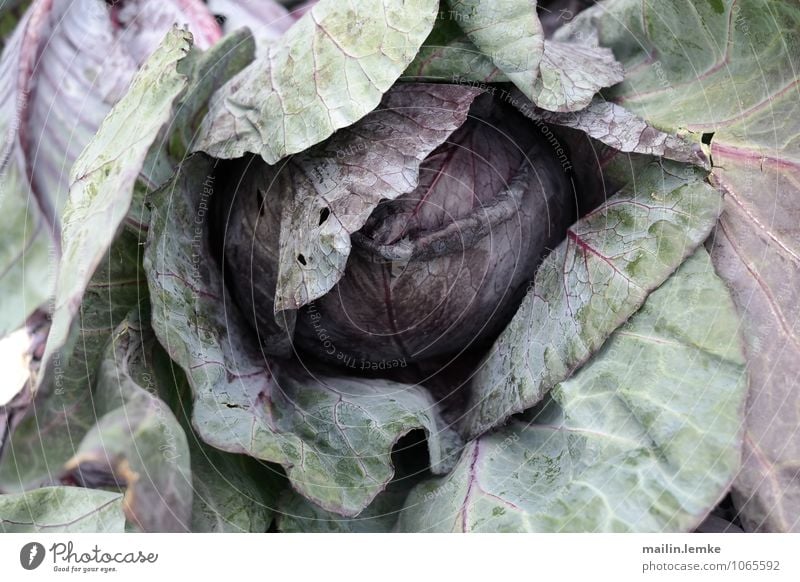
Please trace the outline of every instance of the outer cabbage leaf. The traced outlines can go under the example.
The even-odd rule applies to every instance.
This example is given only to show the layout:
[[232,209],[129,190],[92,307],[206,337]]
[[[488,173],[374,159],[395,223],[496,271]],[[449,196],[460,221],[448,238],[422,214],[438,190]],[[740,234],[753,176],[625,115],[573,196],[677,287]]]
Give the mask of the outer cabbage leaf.
[[537,271],[526,298],[473,377],[465,415],[461,422],[462,432],[471,439],[498,425],[510,416],[534,405],[554,386],[567,378],[599,349],[614,330],[622,324],[642,305],[650,291],[657,287],[707,238],[721,211],[720,195],[704,181],[704,173],[692,167],[642,156],[617,156],[605,169],[606,177],[620,189],[617,193],[570,228],[565,239],[544,261]]
[[390,455],[393,444],[405,433],[421,427],[428,434],[432,468],[440,472],[446,470],[459,444],[456,434],[443,424],[432,398],[422,388],[381,380],[317,376],[290,366],[277,367],[264,360],[246,324],[225,293],[221,272],[211,253],[201,225],[214,189],[213,162],[198,154],[186,160],[175,179],[154,196],[153,220],[145,253],[145,266],[153,304],[153,327],[164,348],[185,372],[194,395],[193,425],[204,441],[221,450],[246,454],[283,465],[294,488],[324,508],[348,516],[356,515],[388,484],[393,473]]
[[715,274],[707,252],[700,248],[668,281],[650,295],[642,308],[608,340],[600,352],[573,377],[555,387],[543,404],[505,427],[468,443],[453,474],[419,484],[410,494],[397,525],[401,531],[684,531],[694,529],[726,492],[739,467],[742,411],[747,386],[737,315],[723,282]]
[[[194,49],[182,63],[182,70],[189,79],[189,84],[171,123],[172,134],[169,147],[172,158],[178,160],[183,159],[191,148],[203,118],[207,114],[209,101],[213,93],[252,62],[255,56],[255,42],[250,32],[244,28],[225,36],[222,40],[206,51],[200,52]],[[142,224],[146,227],[150,220],[143,219]]]
[[220,158],[237,158],[247,152],[258,153],[271,165],[289,154],[300,152],[325,139],[339,129],[357,121],[377,106],[381,98],[412,60],[433,26],[438,2],[434,0],[363,0],[357,3],[342,3],[335,0],[321,0],[261,56],[216,93],[201,127],[196,149]]
[[18,494],[0,495],[0,531],[7,533],[106,533],[123,532],[125,520],[122,509],[122,494],[111,492],[72,487],[49,487]]
[[731,288],[737,305],[743,315],[751,385],[744,450],[744,467],[733,489],[747,528],[770,531],[800,531],[800,414],[795,404],[800,398],[800,340],[800,299],[797,274],[800,270],[800,232],[797,219],[800,197],[800,93],[796,57],[800,43],[800,8],[795,2],[756,0],[705,2],[690,4],[672,0],[665,2],[615,0],[584,16],[597,21],[600,41],[624,61],[628,76],[609,96],[657,126],[668,131],[682,130],[710,140],[714,177],[725,192],[725,209],[711,249],[716,268]]
[[194,493],[191,528],[193,532],[221,533],[266,532],[272,523],[280,487],[285,483],[275,469],[262,469],[254,459],[240,455],[231,455],[206,446],[192,434],[192,472]]
[[607,49],[588,45],[547,40],[544,46],[544,54],[541,60],[540,72],[533,89],[528,95],[539,107],[552,111],[577,111],[585,108],[600,89],[611,86],[623,80],[622,66],[616,61],[611,51]]
[[96,487],[111,483],[124,488],[124,509],[128,521],[141,531],[160,532],[188,531],[190,523],[193,493],[188,442],[183,430],[175,416],[158,395],[175,384],[170,368],[155,370],[160,347],[147,323],[139,321],[140,315],[137,309],[115,330],[98,371],[97,385],[93,394],[97,422],[82,440],[74,457],[67,462],[62,480],[74,480],[83,486]]
[[[552,111],[577,111],[585,108],[600,89],[611,86],[623,80],[623,69],[609,49],[597,46],[593,37],[587,37],[584,42],[564,42],[557,40],[546,40],[536,9],[536,0],[502,0],[491,2],[476,0],[447,0],[451,9],[449,13],[479,50],[489,58],[499,70],[539,107]],[[465,55],[448,50],[446,55],[439,53],[425,55],[427,69],[440,75],[441,71],[430,65],[440,66],[448,62],[460,65],[467,64],[466,73],[467,80],[474,80],[474,71],[483,69],[463,60]],[[460,59],[442,58],[458,55]],[[460,71],[452,71],[456,75],[461,76]]]

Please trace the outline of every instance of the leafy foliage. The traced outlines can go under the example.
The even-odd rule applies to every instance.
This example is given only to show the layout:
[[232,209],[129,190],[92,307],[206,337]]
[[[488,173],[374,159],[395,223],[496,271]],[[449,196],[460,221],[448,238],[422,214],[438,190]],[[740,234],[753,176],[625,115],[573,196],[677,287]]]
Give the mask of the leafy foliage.
[[639,114],[666,131],[681,131],[710,139],[714,181],[725,191],[725,209],[711,247],[715,266],[731,288],[738,308],[742,311],[751,385],[744,449],[744,467],[733,489],[744,519],[751,528],[772,531],[798,531],[800,527],[800,481],[798,477],[800,450],[797,408],[791,404],[798,400],[797,363],[798,298],[795,281],[798,270],[798,233],[796,220],[800,159],[796,145],[799,95],[795,55],[799,41],[800,10],[794,2],[751,0],[740,2],[700,3],[688,11],[683,3],[615,0],[605,5],[605,14],[596,18],[601,42],[614,50],[630,73],[609,95],[618,103]]
[[381,0],[308,2],[291,13],[277,2],[34,0],[0,7],[0,133],[0,338],[30,321],[44,341],[30,346],[31,381],[0,409],[0,531],[69,531],[688,531],[696,528],[730,490],[745,530],[796,531],[798,522],[797,303],[798,96],[796,66],[800,9],[789,0],[718,0],[690,4],[673,0],[604,0],[574,16],[539,18],[534,0]]

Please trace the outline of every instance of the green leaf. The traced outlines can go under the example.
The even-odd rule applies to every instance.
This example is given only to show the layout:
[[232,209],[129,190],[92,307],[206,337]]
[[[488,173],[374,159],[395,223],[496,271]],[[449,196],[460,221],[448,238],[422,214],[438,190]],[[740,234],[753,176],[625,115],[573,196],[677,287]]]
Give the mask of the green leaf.
[[649,296],[641,310],[613,335],[598,354],[573,377],[554,388],[542,406],[505,427],[468,444],[456,469],[449,476],[424,482],[411,492],[397,526],[402,531],[524,531],[550,532],[573,531],[692,531],[725,493],[740,466],[741,414],[747,385],[736,313],[723,282],[716,276],[706,250],[700,249],[663,285]]
[[397,522],[405,500],[410,490],[420,479],[416,477],[403,476],[395,479],[375,498],[373,502],[356,517],[346,518],[323,509],[304,498],[296,492],[289,490],[285,491],[278,504],[278,529],[283,532],[292,533],[385,533],[392,532]]
[[536,11],[536,0],[496,0],[489,2],[478,0],[447,0],[450,10],[447,15],[458,24],[475,46],[495,64],[505,75],[512,82],[527,95],[532,97],[545,49],[544,33]]
[[497,340],[474,376],[465,415],[460,426],[469,439],[499,425],[510,416],[534,405],[554,386],[564,380],[599,349],[613,331],[627,320],[644,302],[649,292],[657,287],[707,238],[721,211],[720,195],[704,181],[704,173],[692,167],[642,156],[618,155],[604,171],[621,189],[604,204],[581,219],[568,230],[566,239],[547,257],[537,271],[532,286],[515,316]]
[[[585,42],[563,42],[556,40],[546,40],[536,9],[536,0],[499,0],[491,2],[476,0],[448,0],[450,18],[456,21],[476,47],[502,71],[507,79],[490,79],[495,81],[509,80],[540,108],[552,111],[578,111],[587,106],[598,91],[623,80],[623,70],[610,50],[597,46],[591,37]],[[466,81],[486,80],[475,77],[474,71],[484,71],[485,67],[473,60],[464,61],[465,54],[449,48],[446,56],[435,52],[425,56],[424,67],[416,67],[417,71],[442,74],[441,65],[450,62],[464,67]],[[463,50],[463,46],[456,46],[455,50]],[[458,70],[452,74],[461,77]]]
[[153,197],[154,209],[144,261],[153,303],[153,328],[162,344],[187,375],[194,397],[193,425],[205,442],[225,451],[246,454],[283,465],[295,489],[328,510],[351,516],[359,513],[392,478],[391,450],[398,437],[420,427],[428,433],[432,467],[443,472],[459,443],[454,431],[445,426],[430,395],[423,388],[386,381],[314,375],[288,364],[279,366],[264,360],[254,336],[225,293],[222,274],[209,249],[203,222],[215,189],[212,161],[199,154],[186,160],[176,178]]
[[285,483],[274,469],[262,469],[256,461],[248,457],[224,453],[202,444],[195,435],[192,445],[192,470],[194,492],[191,528],[193,532],[233,532],[267,532],[273,519],[281,486]]
[[0,531],[7,533],[120,533],[124,531],[124,516],[122,510],[122,495],[111,492],[70,487],[49,487],[18,494],[0,495]]
[[248,152],[259,153],[267,163],[273,164],[287,155],[300,152],[325,139],[339,129],[357,121],[377,106],[383,93],[387,91],[413,59],[434,24],[438,2],[433,0],[363,0],[356,3],[343,3],[336,0],[321,0],[251,65],[216,92],[194,148],[220,158],[237,158]]
[[796,50],[800,40],[800,6],[790,1],[748,0],[692,3],[690,9],[681,1],[615,0],[604,5],[604,11],[589,16],[598,21],[600,43],[613,49],[629,72],[625,82],[609,93],[615,100],[664,130],[683,130],[710,140],[714,179],[725,190],[725,209],[711,250],[716,268],[729,285],[743,317],[751,386],[744,449],[744,467],[734,486],[734,497],[747,528],[768,531],[800,531],[800,482],[797,478],[800,456],[799,412],[792,404],[800,399],[800,341],[800,303],[798,273],[800,269],[800,230],[796,219],[800,197],[800,150],[798,144],[800,110]]
[[272,522],[274,510],[281,490],[286,483],[280,470],[262,463],[248,456],[225,453],[206,445],[195,433],[191,425],[192,403],[191,391],[185,375],[169,357],[163,349],[158,349],[153,360],[154,368],[161,371],[159,376],[172,378],[168,391],[158,390],[162,397],[175,413],[187,437],[190,451],[193,494],[192,503],[191,532],[267,532]]
[[[184,465],[183,459],[190,459],[191,471],[191,489],[188,496],[177,502],[176,507],[185,508],[186,500],[191,500],[191,517],[190,528],[192,532],[266,532],[272,521],[274,508],[281,489],[286,484],[282,472],[246,456],[225,453],[208,446],[198,438],[191,426],[191,394],[185,375],[175,364],[155,339],[148,325],[146,331],[148,356],[144,381],[150,385],[147,391],[161,399],[157,404],[163,435],[159,449],[167,463]],[[155,507],[147,512],[153,518],[158,518],[158,511],[163,509],[155,499]],[[163,485],[168,492],[176,486],[183,487],[183,483],[176,485],[164,480]],[[188,475],[184,469],[179,476],[173,469],[172,474],[177,477]],[[181,529],[185,529],[188,522],[180,520]],[[173,412],[179,425],[172,425]],[[166,469],[162,461],[156,458],[157,464]],[[188,452],[183,444],[188,442]],[[170,408],[163,408],[165,402]]]
[[[62,213],[68,198],[70,169],[82,151],[92,139],[106,115],[125,93],[140,66],[176,20],[187,23],[197,33],[198,45],[205,46],[219,31],[211,14],[203,7],[191,9],[174,0],[158,3],[136,0],[127,1],[125,11],[96,0],[60,2],[37,0],[31,3],[4,51],[0,67],[0,133],[0,259],[0,294],[5,297],[0,314],[0,337],[19,327],[32,312],[52,298],[60,253]],[[9,9],[9,2],[3,1],[3,10]]]
[[97,422],[83,439],[74,457],[65,466],[68,476],[85,486],[100,486],[96,479],[106,479],[125,488],[124,507],[127,518],[138,530],[156,532],[188,531],[190,523],[193,493],[188,442],[183,430],[172,412],[159,397],[160,392],[169,391],[176,383],[169,367],[155,368],[161,350],[148,323],[140,321],[140,317],[149,317],[149,310],[141,314],[136,310],[115,330],[99,370],[94,399]]

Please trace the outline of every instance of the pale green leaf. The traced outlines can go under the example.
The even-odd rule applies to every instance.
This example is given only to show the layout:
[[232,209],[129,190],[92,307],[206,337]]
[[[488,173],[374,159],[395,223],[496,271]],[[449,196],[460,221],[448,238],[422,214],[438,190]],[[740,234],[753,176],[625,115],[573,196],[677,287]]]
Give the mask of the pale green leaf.
[[663,130],[692,132],[710,142],[714,177],[725,192],[725,209],[711,249],[716,268],[728,284],[743,315],[751,386],[744,451],[744,467],[734,486],[734,496],[747,528],[768,531],[800,531],[800,414],[795,404],[800,398],[800,340],[800,288],[797,275],[800,270],[800,231],[797,218],[800,207],[800,98],[797,59],[800,42],[800,8],[795,1],[748,0],[687,3],[677,0],[614,0],[604,4],[604,10],[585,16],[596,20],[601,44],[611,48],[629,71],[625,80],[609,96]]
[[182,160],[191,148],[203,119],[208,111],[209,100],[216,91],[253,61],[255,53],[255,42],[250,32],[246,29],[240,29],[226,36],[212,47],[202,52],[193,49],[189,56],[181,62],[181,68],[190,80],[185,93],[181,100],[171,124],[173,132],[170,142],[170,153],[173,159]]
[[432,28],[439,4],[434,0],[361,0],[356,3],[343,3],[336,0],[321,0],[251,65],[236,76],[214,95],[194,149],[206,152],[218,158],[237,158],[248,152],[260,154],[267,163],[274,163],[289,154],[300,152],[330,136],[338,129],[351,125],[376,107],[382,96],[399,77],[412,60]]
[[623,70],[610,50],[594,46],[549,40],[544,43],[544,53],[541,60],[539,76],[536,80],[532,91],[528,95],[537,106],[550,111],[577,111],[585,108],[600,89],[611,86],[623,80]]
[[63,469],[63,464],[74,455],[81,439],[95,423],[97,418],[92,392],[104,349],[114,329],[145,296],[147,291],[141,267],[141,250],[138,236],[124,229],[99,265],[87,287],[67,346],[54,354],[36,391],[33,403],[27,406],[27,413],[10,433],[0,460],[0,489],[15,491],[55,482]]
[[347,518],[325,510],[291,490],[285,491],[278,504],[278,529],[283,532],[292,533],[385,533],[392,532],[397,522],[405,500],[411,488],[421,480],[417,477],[403,476],[395,479],[374,499],[374,501],[356,517]]
[[496,67],[490,58],[476,47],[467,37],[453,18],[440,18],[436,20],[433,29],[422,45],[415,58],[403,74],[402,80],[413,81],[425,80],[464,83],[508,82],[508,80],[502,71]]
[[411,493],[399,520],[400,531],[498,531],[531,532],[689,531],[696,527],[725,493],[740,466],[741,413],[747,386],[737,315],[723,282],[716,276],[707,252],[700,248],[668,281],[650,295],[642,308],[608,340],[600,352],[573,377],[555,387],[542,405],[505,427],[469,443],[453,474],[418,485]]
[[0,531],[8,533],[110,533],[124,531],[124,517],[122,509],[122,494],[74,487],[49,487],[18,494],[0,495]]
[[14,431],[0,463],[0,482],[5,489],[15,491],[36,484],[53,482],[65,461],[74,455],[79,440],[95,423],[97,416],[90,394],[103,349],[112,331],[141,299],[140,276],[141,253],[139,235],[129,230],[118,231],[130,205],[134,188],[153,143],[171,115],[173,101],[185,86],[185,78],[177,72],[177,63],[189,49],[189,33],[176,30],[168,34],[164,43],[138,73],[129,91],[115,107],[100,127],[97,135],[78,160],[74,169],[75,181],[64,220],[64,252],[60,266],[55,312],[38,381],[36,398],[25,419]]
[[225,453],[204,445],[193,436],[196,442],[192,442],[192,474],[194,491],[191,528],[193,532],[220,533],[266,532],[271,525],[276,508],[279,489],[285,483],[275,469],[261,469],[256,461],[248,457]]
[[149,309],[140,314],[137,310],[130,314],[114,332],[99,368],[94,400],[97,422],[82,440],[74,457],[67,462],[65,470],[72,479],[89,487],[101,485],[93,479],[109,479],[125,489],[124,508],[128,521],[141,531],[159,532],[185,531],[189,529],[193,494],[187,438],[173,413],[159,397],[160,391],[168,391],[175,383],[170,368],[155,368],[161,350],[148,323],[139,319],[149,317]]

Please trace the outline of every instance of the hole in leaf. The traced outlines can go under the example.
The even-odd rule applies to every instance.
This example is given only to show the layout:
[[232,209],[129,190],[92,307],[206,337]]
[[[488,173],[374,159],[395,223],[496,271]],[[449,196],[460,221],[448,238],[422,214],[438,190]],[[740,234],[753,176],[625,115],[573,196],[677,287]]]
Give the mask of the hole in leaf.
[[318,223],[320,226],[327,220],[330,215],[330,211],[328,207],[323,207],[320,211],[319,219],[319,223]]
[[426,471],[430,463],[430,459],[427,439],[424,430],[419,429],[415,429],[406,434],[397,441],[392,450],[392,460],[398,475],[416,475]]
[[708,145],[710,145],[714,135],[714,131],[709,133],[703,133],[701,139],[702,143]]
[[297,257],[297,261],[304,266],[308,265],[307,264],[307,262],[303,254],[299,254]]

